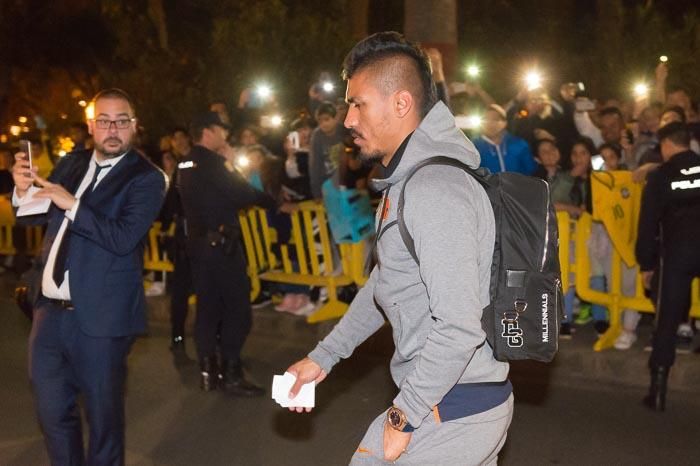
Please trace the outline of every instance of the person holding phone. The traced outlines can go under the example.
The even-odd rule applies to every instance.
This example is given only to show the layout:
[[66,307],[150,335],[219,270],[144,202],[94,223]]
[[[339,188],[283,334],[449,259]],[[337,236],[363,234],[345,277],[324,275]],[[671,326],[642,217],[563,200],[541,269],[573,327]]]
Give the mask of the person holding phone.
[[[42,257],[41,292],[34,303],[33,325],[29,339],[29,371],[36,408],[52,464],[123,464],[125,427],[124,400],[127,356],[136,335],[146,331],[145,297],[142,281],[144,240],[161,207],[167,184],[165,174],[133,149],[137,121],[132,100],[123,90],[107,88],[94,97],[95,117],[88,122],[96,149],[73,152],[65,156],[47,179],[39,175],[22,151],[15,155],[13,204],[16,208],[28,197],[49,199],[51,203],[47,213],[17,218],[24,225],[46,225]],[[79,394],[83,399],[90,432],[87,455],[84,450],[81,420],[78,404]]]

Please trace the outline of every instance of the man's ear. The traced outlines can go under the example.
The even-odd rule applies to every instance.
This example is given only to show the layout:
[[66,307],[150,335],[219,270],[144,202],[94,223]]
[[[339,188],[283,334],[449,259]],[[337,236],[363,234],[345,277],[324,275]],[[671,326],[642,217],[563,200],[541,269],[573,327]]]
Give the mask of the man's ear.
[[394,97],[394,110],[396,114],[399,118],[403,118],[409,114],[415,104],[414,99],[410,92],[406,90],[397,91]]

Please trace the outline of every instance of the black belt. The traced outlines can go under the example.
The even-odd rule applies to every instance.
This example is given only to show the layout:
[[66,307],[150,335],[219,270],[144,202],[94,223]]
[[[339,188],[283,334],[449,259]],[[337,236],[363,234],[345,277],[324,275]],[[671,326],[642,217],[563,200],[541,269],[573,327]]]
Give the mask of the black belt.
[[51,303],[66,310],[73,310],[74,308],[72,301],[68,300],[55,299],[44,296],[44,300],[45,299]]

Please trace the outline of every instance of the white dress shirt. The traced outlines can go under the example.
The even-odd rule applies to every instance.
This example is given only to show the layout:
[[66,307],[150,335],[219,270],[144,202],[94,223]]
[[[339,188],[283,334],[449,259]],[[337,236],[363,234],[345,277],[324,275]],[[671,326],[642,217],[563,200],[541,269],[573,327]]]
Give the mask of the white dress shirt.
[[[97,162],[94,151],[88,169],[81,182],[76,193],[74,195],[77,200],[74,205],[70,210],[65,211],[65,216],[54,241],[50,249],[46,264],[45,264],[42,277],[42,294],[50,299],[71,300],[69,284],[69,270],[66,270],[64,280],[60,287],[57,286],[53,278],[53,271],[59,246],[68,227],[69,221],[73,221],[79,207],[81,197],[91,182],[95,172]],[[122,155],[102,162],[100,165],[103,167],[99,173],[94,185],[93,191],[115,165],[121,161],[126,153]],[[15,193],[13,195],[13,205],[17,206],[20,202]]]

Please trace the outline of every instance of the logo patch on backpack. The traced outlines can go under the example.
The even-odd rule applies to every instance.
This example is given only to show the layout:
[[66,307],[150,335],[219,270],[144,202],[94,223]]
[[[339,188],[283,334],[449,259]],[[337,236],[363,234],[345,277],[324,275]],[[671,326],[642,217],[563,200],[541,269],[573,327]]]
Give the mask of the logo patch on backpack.
[[502,320],[503,330],[501,336],[507,339],[507,343],[509,347],[513,347],[518,348],[523,346],[524,340],[522,337],[523,332],[518,323],[517,319],[511,320],[505,318]]
[[522,347],[524,343],[523,332],[519,325],[518,320],[519,316],[527,310],[527,302],[520,299],[515,299],[513,311],[505,312],[501,321],[503,328],[501,336],[507,339],[508,345],[510,347],[517,348]]

